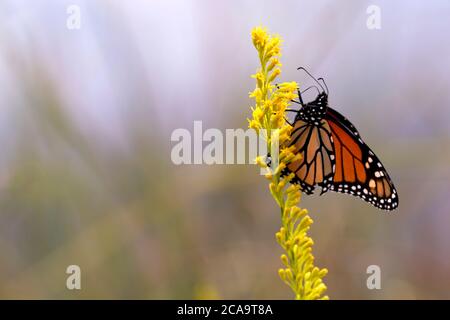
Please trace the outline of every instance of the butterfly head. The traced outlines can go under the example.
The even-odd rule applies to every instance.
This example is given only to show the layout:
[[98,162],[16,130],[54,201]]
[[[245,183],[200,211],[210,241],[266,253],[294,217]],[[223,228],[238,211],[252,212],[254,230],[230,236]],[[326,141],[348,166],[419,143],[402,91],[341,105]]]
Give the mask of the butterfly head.
[[328,96],[326,92],[321,92],[314,100],[307,103],[303,105],[301,109],[298,112],[296,116],[296,120],[301,120],[308,123],[319,125],[321,120],[325,117],[327,111],[328,105]]

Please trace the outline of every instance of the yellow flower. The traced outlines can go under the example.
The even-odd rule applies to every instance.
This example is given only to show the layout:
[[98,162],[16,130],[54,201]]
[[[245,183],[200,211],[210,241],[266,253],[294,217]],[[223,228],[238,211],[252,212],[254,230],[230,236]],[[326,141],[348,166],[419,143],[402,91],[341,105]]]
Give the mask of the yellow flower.
[[261,167],[262,168],[267,168],[267,164],[261,156],[259,156],[255,159],[255,163]]
[[259,48],[264,47],[267,41],[268,37],[266,30],[261,27],[257,27],[253,29],[251,34],[253,43],[256,48]]
[[281,67],[282,65],[277,57],[273,57],[275,58],[271,58],[268,65],[267,70],[268,72],[269,70],[269,72],[273,70],[273,68],[277,66]]
[[277,76],[281,74],[281,70],[278,68],[276,68],[270,75],[269,80],[267,81],[272,82],[273,82],[273,81]]
[[276,168],[269,168],[262,157],[257,157],[255,161],[261,168],[272,169],[264,176],[270,181],[269,190],[280,208],[282,226],[276,234],[277,241],[286,253],[281,255],[281,260],[284,267],[278,271],[280,277],[293,291],[296,299],[329,299],[324,294],[326,287],[322,280],[327,273],[327,269],[320,269],[314,266],[314,257],[312,253],[313,242],[307,233],[313,221],[309,216],[307,210],[298,208],[301,194],[299,184],[290,184],[295,174],[283,175],[285,169],[290,163],[301,159],[301,155],[295,152],[295,146],[287,147],[293,127],[287,123],[285,112],[293,99],[297,98],[297,92],[298,86],[296,82],[287,82],[279,84],[275,87],[272,83],[281,73],[279,58],[281,54],[281,39],[277,36],[270,36],[264,28],[257,27],[252,30],[252,41],[258,53],[261,67],[252,77],[256,79],[256,88],[248,95],[255,100],[255,107],[251,109],[253,118],[249,120],[249,127],[255,129],[258,133],[260,129],[267,129],[267,147],[270,151],[276,143],[280,146],[278,155],[279,163]]
[[273,36],[275,37],[270,37],[266,48],[265,49],[265,54],[267,59],[271,58],[271,57],[280,55],[281,51],[280,47],[281,43],[281,39],[277,36]]

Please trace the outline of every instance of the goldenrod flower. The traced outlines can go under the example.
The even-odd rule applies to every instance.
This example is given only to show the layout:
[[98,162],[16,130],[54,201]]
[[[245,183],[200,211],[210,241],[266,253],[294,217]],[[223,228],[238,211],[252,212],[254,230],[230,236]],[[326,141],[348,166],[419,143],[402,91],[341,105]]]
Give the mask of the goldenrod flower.
[[266,30],[261,27],[257,27],[253,29],[251,34],[253,43],[259,52],[260,50],[260,48],[264,47],[268,38],[268,34],[267,34]]
[[294,82],[281,83],[275,87],[272,83],[281,73],[281,64],[279,60],[281,53],[281,39],[277,36],[270,36],[263,27],[255,27],[251,33],[253,44],[258,52],[261,68],[252,76],[256,81],[256,89],[249,94],[255,101],[255,105],[252,109],[253,118],[249,120],[249,127],[257,130],[266,129],[267,150],[272,150],[276,143],[280,148],[278,156],[279,165],[275,168],[269,168],[262,157],[257,157],[256,162],[262,168],[269,169],[266,178],[270,180],[269,189],[280,208],[282,225],[280,231],[276,233],[276,239],[285,252],[280,258],[285,268],[279,269],[279,276],[293,290],[296,299],[328,299],[328,295],[323,297],[326,287],[322,280],[327,273],[327,269],[320,269],[314,265],[314,257],[312,253],[313,242],[307,233],[313,221],[309,216],[307,210],[298,208],[301,196],[300,187],[296,184],[289,184],[295,174],[281,175],[289,162],[299,160],[300,155],[294,153],[294,147],[286,147],[293,129],[286,121],[285,111],[293,99],[297,98],[298,83]]

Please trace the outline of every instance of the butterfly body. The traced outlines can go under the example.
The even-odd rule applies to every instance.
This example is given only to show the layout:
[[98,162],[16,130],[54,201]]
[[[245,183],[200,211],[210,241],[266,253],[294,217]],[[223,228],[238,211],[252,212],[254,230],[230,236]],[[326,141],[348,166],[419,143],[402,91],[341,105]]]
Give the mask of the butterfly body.
[[319,94],[317,98],[313,101],[308,103],[301,107],[296,116],[295,120],[301,120],[310,124],[315,125],[319,125],[321,120],[325,117],[328,106],[328,95],[324,92]]
[[383,210],[394,210],[398,205],[398,199],[397,192],[386,170],[372,150],[364,143],[356,129],[350,121],[335,110],[328,106],[328,95],[323,89],[314,100],[304,104],[299,90],[299,101],[294,101],[301,106],[299,110],[295,110],[296,114],[291,135],[288,146],[294,146],[295,153],[301,153],[301,159],[288,164],[283,174],[295,173],[295,175],[291,182],[299,184],[303,192],[307,194],[312,194],[317,186],[322,188],[321,194],[330,191],[350,194],[359,197],[363,200]]

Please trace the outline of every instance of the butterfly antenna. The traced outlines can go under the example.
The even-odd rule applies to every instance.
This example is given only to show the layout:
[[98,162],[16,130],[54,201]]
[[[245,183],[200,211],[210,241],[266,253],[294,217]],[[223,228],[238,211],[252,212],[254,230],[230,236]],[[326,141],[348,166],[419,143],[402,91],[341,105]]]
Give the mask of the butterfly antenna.
[[296,69],[298,70],[302,70],[306,73],[319,85],[322,90],[322,91],[326,91],[325,90],[321,83],[309,72],[303,67],[299,67],[299,68]]
[[327,96],[329,93],[329,91],[327,86],[323,78],[321,77],[316,80],[320,81],[320,79],[323,83],[326,89]]
[[309,90],[310,89],[315,88],[320,95],[320,91],[317,86],[313,85],[311,86],[310,86],[304,90],[300,92],[303,93]]
[[[298,95],[299,97],[299,101],[293,100],[290,101],[293,102],[302,106],[304,106],[304,103],[302,99],[302,94],[307,91],[313,88],[315,88],[317,91],[319,95],[320,93],[320,91],[317,86],[313,85],[310,86],[302,91],[299,90],[299,88],[297,88]],[[286,110],[289,111],[291,110]]]

